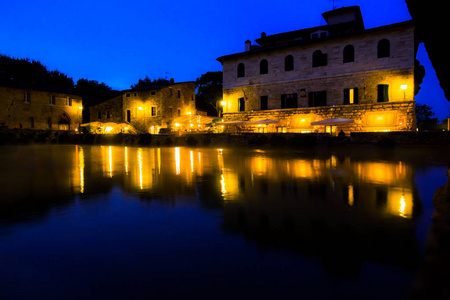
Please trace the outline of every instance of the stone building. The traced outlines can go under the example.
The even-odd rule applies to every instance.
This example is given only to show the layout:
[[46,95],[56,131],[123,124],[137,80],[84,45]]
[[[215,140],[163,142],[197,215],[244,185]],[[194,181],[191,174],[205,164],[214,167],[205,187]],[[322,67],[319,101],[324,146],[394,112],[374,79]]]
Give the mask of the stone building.
[[[136,89],[123,90],[119,96],[103,102],[90,108],[90,123],[99,122],[104,124],[108,123],[127,124],[131,125],[137,132],[154,134],[159,133],[160,129],[170,127],[173,120],[179,117],[187,115],[195,115],[195,82],[186,82],[174,83],[172,79],[170,82],[149,87]],[[117,132],[113,125],[109,127],[113,132]]]
[[50,130],[71,130],[78,131],[82,119],[82,97],[72,90],[68,90],[60,87],[26,84],[14,82],[0,82],[0,126],[4,127],[13,128]]
[[336,132],[392,131],[415,130],[414,67],[417,45],[414,39],[414,28],[412,21],[408,21],[370,29],[365,29],[359,6],[346,7],[322,13],[327,25],[271,35],[262,34],[256,41],[257,45],[252,45],[250,41],[245,41],[245,51],[220,57],[216,59],[223,65],[223,125],[238,124],[243,130],[266,132]]

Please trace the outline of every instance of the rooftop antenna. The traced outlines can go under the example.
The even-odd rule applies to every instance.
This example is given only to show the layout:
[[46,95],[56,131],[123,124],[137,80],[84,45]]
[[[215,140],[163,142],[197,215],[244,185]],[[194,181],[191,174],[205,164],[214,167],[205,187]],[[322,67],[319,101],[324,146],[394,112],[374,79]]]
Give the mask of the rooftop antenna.
[[343,0],[330,0],[328,1],[332,1],[332,9],[334,10],[338,8],[337,2],[341,2],[342,4]]

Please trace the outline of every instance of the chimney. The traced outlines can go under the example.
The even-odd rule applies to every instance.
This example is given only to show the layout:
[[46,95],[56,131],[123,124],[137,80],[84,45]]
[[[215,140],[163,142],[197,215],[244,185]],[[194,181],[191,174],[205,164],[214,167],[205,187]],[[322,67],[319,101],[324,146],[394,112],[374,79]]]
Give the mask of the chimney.
[[245,43],[245,51],[247,52],[251,50],[251,42],[250,40],[246,40]]
[[174,83],[174,78],[170,78],[169,83],[172,84]]

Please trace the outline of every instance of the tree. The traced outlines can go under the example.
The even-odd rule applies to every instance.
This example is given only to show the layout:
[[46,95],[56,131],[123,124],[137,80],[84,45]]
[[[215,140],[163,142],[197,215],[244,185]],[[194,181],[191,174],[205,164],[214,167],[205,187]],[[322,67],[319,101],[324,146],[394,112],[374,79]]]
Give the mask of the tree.
[[89,107],[100,103],[106,100],[116,97],[120,93],[105,84],[106,83],[99,83],[98,81],[85,79],[78,79],[75,90],[82,96],[83,102],[83,122],[89,122]]
[[171,82],[170,81],[166,79],[161,78],[155,79],[153,81],[147,76],[142,80],[143,79],[139,79],[137,83],[133,85],[131,85],[131,89],[136,89],[149,87],[156,86],[163,84],[167,84]]
[[21,59],[0,55],[0,80],[5,81],[11,81],[37,85],[47,85],[56,86],[68,89],[74,89],[74,84],[73,79],[58,71],[49,71],[43,64],[38,61],[26,59]]
[[438,119],[436,118],[431,118],[436,114],[432,111],[432,107],[429,106],[425,104],[416,104],[416,123],[419,130],[435,130],[437,129]]
[[206,110],[209,115],[217,115],[220,109],[219,104],[223,97],[223,76],[222,71],[216,71],[212,72],[207,72],[196,79],[196,88],[197,92],[196,97],[196,107],[199,109]]

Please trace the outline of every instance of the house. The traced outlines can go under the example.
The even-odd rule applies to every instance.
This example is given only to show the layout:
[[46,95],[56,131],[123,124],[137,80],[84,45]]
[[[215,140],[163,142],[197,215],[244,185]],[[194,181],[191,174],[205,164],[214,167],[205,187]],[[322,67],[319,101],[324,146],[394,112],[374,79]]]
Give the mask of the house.
[[34,84],[30,84],[8,81],[0,82],[0,126],[4,127],[15,128],[49,130],[71,130],[78,131],[81,122],[82,114],[82,97],[74,91],[59,87]]
[[[158,134],[161,128],[166,128],[171,127],[175,129],[175,125],[180,129],[184,124],[173,122],[177,118],[185,116],[193,116],[196,114],[195,105],[195,82],[185,82],[175,83],[171,78],[170,82],[160,84],[149,87],[121,91],[120,95],[97,105],[90,107],[90,123],[105,124],[102,132],[127,132],[128,125],[138,131],[136,132]],[[119,127],[113,124],[126,124]]]
[[238,126],[243,130],[254,132],[329,132],[334,134],[342,130],[346,133],[353,132],[382,131],[406,131],[415,129],[414,68],[417,45],[414,39],[414,27],[412,21],[408,21],[370,29],[365,29],[359,6],[350,6],[322,13],[326,25],[271,35],[267,35],[263,32],[254,45],[249,41],[245,41],[245,51],[216,58],[223,66],[223,125]]

